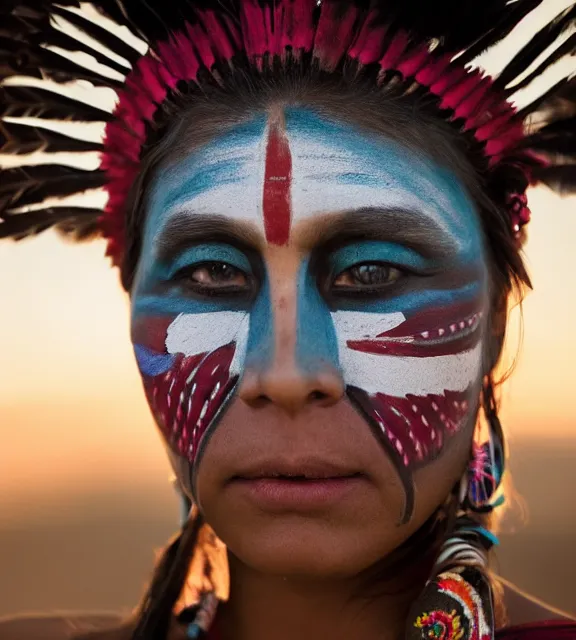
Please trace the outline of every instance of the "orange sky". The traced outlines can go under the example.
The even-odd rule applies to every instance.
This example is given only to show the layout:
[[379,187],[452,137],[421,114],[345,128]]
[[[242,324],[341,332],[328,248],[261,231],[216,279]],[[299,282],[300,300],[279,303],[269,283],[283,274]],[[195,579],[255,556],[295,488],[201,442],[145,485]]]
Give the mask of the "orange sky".
[[[0,299],[2,303],[0,346],[0,499],[17,502],[23,493],[61,487],[71,491],[99,482],[125,481],[139,470],[139,481],[153,483],[168,470],[141,392],[129,344],[127,303],[114,272],[103,257],[103,243],[79,246],[65,245],[50,233],[22,244],[0,244]],[[576,361],[574,259],[573,240],[576,236],[576,198],[561,200],[543,188],[530,194],[533,214],[528,247],[528,261],[535,289],[524,304],[524,344],[518,367],[505,392],[505,417],[511,436],[576,437],[576,406],[573,400]],[[566,6],[569,0],[550,0],[538,19],[542,21]],[[498,51],[485,63],[495,70],[511,53]],[[512,321],[511,351],[516,351],[518,316]]]

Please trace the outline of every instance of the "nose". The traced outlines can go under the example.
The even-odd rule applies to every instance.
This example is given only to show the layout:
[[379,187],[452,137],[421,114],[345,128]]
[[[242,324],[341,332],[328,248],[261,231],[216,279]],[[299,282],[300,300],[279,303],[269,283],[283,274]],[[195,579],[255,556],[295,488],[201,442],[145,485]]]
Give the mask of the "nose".
[[247,370],[238,394],[245,403],[254,408],[262,407],[268,405],[274,405],[292,417],[312,405],[327,407],[337,403],[342,398],[344,391],[344,385],[338,372],[328,368],[322,371],[306,373],[302,371],[293,363],[277,356],[268,368],[264,371]]
[[273,405],[292,417],[310,406],[328,407],[337,403],[344,396],[345,388],[339,366],[335,333],[330,311],[318,291],[315,280],[306,274],[307,264],[302,265],[293,271],[304,271],[303,275],[291,271],[284,261],[278,276],[269,286],[268,302],[255,306],[251,315],[251,328],[258,329],[260,340],[250,336],[245,371],[238,393],[239,398],[253,408]]

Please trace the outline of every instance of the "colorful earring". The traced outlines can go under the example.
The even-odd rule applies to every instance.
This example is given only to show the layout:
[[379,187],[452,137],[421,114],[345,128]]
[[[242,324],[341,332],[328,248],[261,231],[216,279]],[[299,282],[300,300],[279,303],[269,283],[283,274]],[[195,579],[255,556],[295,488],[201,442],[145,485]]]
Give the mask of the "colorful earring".
[[460,498],[462,509],[479,513],[489,513],[504,502],[504,495],[497,495],[500,487],[504,471],[504,452],[503,439],[500,430],[490,427],[489,440],[481,444],[473,443],[472,457],[469,463],[467,472],[462,481]]

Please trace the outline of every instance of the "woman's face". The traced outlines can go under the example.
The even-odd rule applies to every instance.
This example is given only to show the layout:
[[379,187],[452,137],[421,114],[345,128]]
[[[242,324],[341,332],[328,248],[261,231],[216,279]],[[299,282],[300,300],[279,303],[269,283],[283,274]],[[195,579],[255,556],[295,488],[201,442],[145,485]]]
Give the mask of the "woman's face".
[[462,474],[468,458],[482,372],[481,357],[488,308],[487,277],[478,219],[470,200],[453,175],[403,147],[298,107],[260,115],[231,129],[156,176],[149,198],[141,257],[132,294],[132,337],[147,396],[182,485],[195,498],[215,531],[241,561],[261,570],[286,574],[353,575],[387,555],[412,534],[440,506]]

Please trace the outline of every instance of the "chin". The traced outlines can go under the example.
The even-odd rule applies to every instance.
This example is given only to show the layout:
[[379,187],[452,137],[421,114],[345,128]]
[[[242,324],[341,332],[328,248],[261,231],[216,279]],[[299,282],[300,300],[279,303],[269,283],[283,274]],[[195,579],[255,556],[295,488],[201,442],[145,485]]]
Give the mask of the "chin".
[[387,554],[381,545],[377,548],[363,544],[361,535],[346,535],[340,530],[312,523],[289,521],[284,527],[280,522],[269,531],[264,528],[228,545],[229,550],[237,561],[250,568],[261,573],[299,579],[321,580],[327,579],[350,578],[362,572]]
[[253,570],[271,575],[304,579],[327,579],[350,578],[358,575],[392,553],[411,532],[397,526],[396,520],[390,519],[389,526],[371,526],[366,522],[350,523],[346,526],[326,519],[307,518],[301,515],[283,514],[263,521],[257,526],[228,528],[216,532],[227,546],[234,559]]

